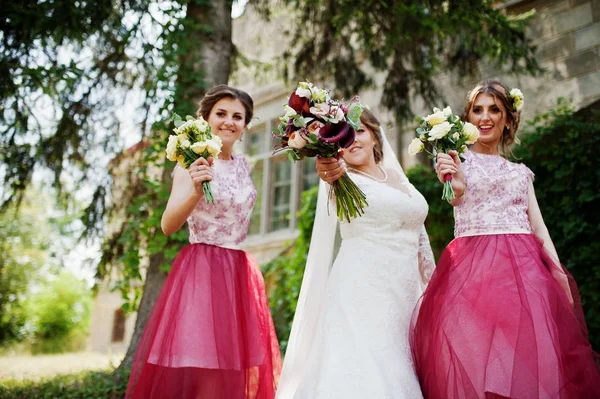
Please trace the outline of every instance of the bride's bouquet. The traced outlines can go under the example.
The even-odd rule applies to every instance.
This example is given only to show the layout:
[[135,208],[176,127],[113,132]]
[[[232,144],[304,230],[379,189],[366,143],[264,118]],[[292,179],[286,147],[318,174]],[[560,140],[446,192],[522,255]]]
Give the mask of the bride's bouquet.
[[[290,161],[294,162],[303,158],[319,156],[328,157],[336,157],[340,149],[346,148],[352,145],[355,140],[355,130],[359,129],[363,106],[356,97],[348,104],[344,105],[330,98],[328,91],[319,88],[308,82],[300,82],[285,106],[285,115],[279,118],[280,122],[272,137],[282,140],[276,147],[275,152],[284,152]],[[346,173],[331,185],[330,196],[335,195],[337,210],[337,215],[340,220],[350,220],[363,214],[364,208],[368,205],[365,194],[361,191]]]
[[[424,117],[417,117],[416,120],[420,125],[416,130],[418,137],[411,142],[408,149],[409,154],[413,156],[423,151],[435,158],[438,153],[447,153],[451,150],[456,150],[463,161],[462,155],[468,150],[466,146],[476,142],[479,137],[479,131],[476,126],[468,122],[462,122],[458,116],[452,113],[451,107],[447,107],[442,110],[438,108],[433,108],[433,114]],[[444,175],[444,185],[442,199],[449,201],[454,199],[455,195],[451,185],[452,178],[451,174]]]
[[[200,158],[208,159],[210,157],[216,158],[221,151],[222,143],[220,137],[212,134],[210,125],[201,117],[197,119],[191,116],[187,116],[185,121],[178,115],[174,113],[173,118],[175,127],[172,131],[176,134],[170,135],[166,150],[166,157],[171,161],[177,161],[182,168],[187,169],[196,160]],[[206,203],[213,204],[215,203],[213,195],[210,186],[210,182],[206,181],[202,183]]]

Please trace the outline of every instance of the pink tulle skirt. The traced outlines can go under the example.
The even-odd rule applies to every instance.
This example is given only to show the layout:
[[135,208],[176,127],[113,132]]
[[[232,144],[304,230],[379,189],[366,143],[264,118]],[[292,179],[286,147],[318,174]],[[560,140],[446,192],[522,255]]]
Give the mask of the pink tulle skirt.
[[281,368],[280,352],[266,298],[263,279],[259,269],[252,257],[243,251],[202,244],[190,244],[183,248],[177,257],[161,291],[146,326],[135,356],[127,390],[126,398],[153,399],[236,399],[240,398],[271,399],[275,396],[276,384]]
[[[577,288],[569,273],[548,255],[537,238],[530,234],[506,234],[456,238],[446,249],[439,261],[435,272],[413,316],[410,339],[417,372],[425,399],[515,398],[524,399],[567,398],[571,399],[600,398],[600,376],[588,338]],[[575,306],[571,304],[565,291],[551,274],[558,272],[567,274]]]

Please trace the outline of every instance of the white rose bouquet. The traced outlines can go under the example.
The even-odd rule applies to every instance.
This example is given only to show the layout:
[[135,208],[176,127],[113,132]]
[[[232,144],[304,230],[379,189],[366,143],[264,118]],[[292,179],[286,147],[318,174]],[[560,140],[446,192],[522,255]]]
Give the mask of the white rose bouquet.
[[[207,159],[210,157],[216,158],[221,151],[222,143],[220,137],[212,134],[210,125],[201,117],[197,119],[191,116],[187,116],[185,121],[178,115],[174,113],[173,118],[175,127],[172,131],[176,134],[170,135],[166,150],[166,157],[171,161],[177,161],[182,168],[188,169],[190,165],[199,158]],[[206,203],[213,204],[215,203],[211,190],[209,181],[203,182],[203,189]]]
[[[340,149],[346,148],[352,145],[355,140],[355,130],[359,129],[363,106],[356,97],[347,104],[343,105],[339,102],[330,98],[328,91],[319,88],[308,82],[300,82],[289,98],[288,103],[284,104],[285,114],[279,118],[280,122],[277,128],[273,133],[273,138],[281,141],[276,146],[275,152],[284,152],[290,161],[294,162],[303,158],[319,156],[328,157],[336,157]],[[368,206],[365,195],[351,179],[348,174],[344,175],[332,184],[330,195],[335,194],[338,218],[349,222],[353,217],[362,216],[364,207]]]
[[[417,117],[416,120],[420,125],[416,130],[418,137],[411,142],[408,149],[409,154],[413,156],[424,151],[431,155],[434,159],[439,153],[447,153],[451,150],[456,150],[462,160],[462,155],[468,150],[466,146],[476,142],[479,137],[479,131],[476,126],[468,122],[462,122],[458,116],[453,114],[450,107],[447,107],[442,110],[438,108],[433,108],[433,114],[424,117]],[[444,178],[444,185],[442,199],[450,201],[454,199],[455,195],[451,185],[452,176],[448,173]]]

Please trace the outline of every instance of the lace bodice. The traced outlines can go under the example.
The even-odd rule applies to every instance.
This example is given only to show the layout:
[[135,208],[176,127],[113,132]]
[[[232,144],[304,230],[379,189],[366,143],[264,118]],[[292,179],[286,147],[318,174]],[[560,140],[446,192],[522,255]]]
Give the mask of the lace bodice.
[[406,245],[417,248],[422,225],[427,215],[428,207],[424,198],[412,185],[406,184],[406,192],[392,187],[384,183],[377,182],[363,175],[350,172],[351,177],[366,195],[368,204],[362,217],[355,218],[349,223],[345,221],[340,223],[340,232],[343,239],[358,237],[370,240],[376,240],[385,245]]
[[531,233],[531,227],[528,216],[528,188],[529,182],[534,176],[532,171],[523,164],[510,162],[501,156],[482,154],[470,151],[465,154],[466,160],[462,165],[468,187],[461,203],[454,208],[455,222],[455,237],[492,234],[521,233]]
[[431,277],[435,266],[435,262],[424,223],[428,210],[428,206],[426,200],[414,187],[403,174],[399,176],[395,175],[393,171],[388,171],[389,177],[388,184],[377,182],[363,175],[351,172],[351,177],[366,194],[369,205],[365,210],[365,214],[349,222],[340,222],[340,231],[342,239],[359,238],[376,242],[380,245],[392,248],[404,252],[408,251],[413,252],[417,257],[422,286],[425,286]]
[[187,220],[189,227],[189,243],[202,243],[229,248],[238,249],[241,242],[246,238],[250,220],[250,215],[256,199],[256,191],[250,177],[250,170],[247,160],[241,155],[235,154],[232,161],[215,160],[213,167],[213,179],[211,183],[211,189],[215,199],[215,204],[206,204],[205,199],[200,200]]

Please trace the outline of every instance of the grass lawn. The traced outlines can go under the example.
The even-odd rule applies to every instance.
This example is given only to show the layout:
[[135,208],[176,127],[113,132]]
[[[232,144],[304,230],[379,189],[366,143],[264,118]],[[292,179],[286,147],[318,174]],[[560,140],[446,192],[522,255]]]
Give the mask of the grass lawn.
[[127,384],[128,373],[116,374],[112,368],[99,371],[87,371],[34,380],[12,379],[0,380],[0,399],[95,399],[120,399],[124,397]]

